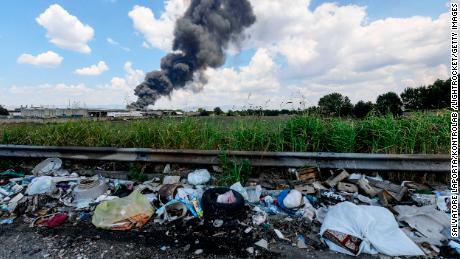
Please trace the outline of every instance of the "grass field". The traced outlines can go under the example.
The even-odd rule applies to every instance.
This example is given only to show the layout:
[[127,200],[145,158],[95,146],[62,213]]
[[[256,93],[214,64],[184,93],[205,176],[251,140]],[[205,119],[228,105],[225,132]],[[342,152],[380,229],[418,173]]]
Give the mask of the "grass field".
[[156,119],[125,122],[102,122],[84,121],[55,124],[30,124],[0,125],[1,144],[113,147],[146,147],[164,149],[212,149],[235,150],[287,151],[371,152],[376,153],[427,153],[436,154],[449,152],[450,140],[450,118],[447,112],[440,111],[436,113],[418,113],[397,119],[390,117],[370,117],[360,120],[333,118],[322,118],[318,116],[302,115],[291,117],[236,117],[176,118]]

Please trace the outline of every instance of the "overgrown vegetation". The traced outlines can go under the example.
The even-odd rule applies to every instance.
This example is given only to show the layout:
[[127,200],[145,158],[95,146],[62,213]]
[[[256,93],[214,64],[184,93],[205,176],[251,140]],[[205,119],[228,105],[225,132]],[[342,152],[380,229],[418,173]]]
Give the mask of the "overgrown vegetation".
[[263,151],[360,152],[383,153],[448,153],[449,147],[450,118],[447,111],[436,112],[416,113],[398,118],[390,116],[371,116],[363,119],[323,118],[317,115],[306,114],[289,117],[257,117],[175,118],[157,119],[128,122],[100,122],[84,121],[55,124],[30,124],[0,125],[0,144],[67,146],[122,147],[146,147],[164,149],[256,150]]
[[148,180],[148,176],[144,174],[145,168],[145,166],[142,167],[138,166],[131,166],[129,172],[128,179],[141,182]]
[[222,172],[219,178],[219,184],[226,186],[230,185],[236,182],[240,182],[244,185],[252,173],[252,166],[248,160],[237,160],[231,157],[228,157],[224,150],[219,156],[220,167],[222,168]]

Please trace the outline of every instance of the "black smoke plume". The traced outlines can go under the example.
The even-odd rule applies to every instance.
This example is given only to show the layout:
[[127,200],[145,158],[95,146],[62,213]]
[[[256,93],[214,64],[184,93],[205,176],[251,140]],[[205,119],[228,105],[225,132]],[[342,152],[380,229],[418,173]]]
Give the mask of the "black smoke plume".
[[145,108],[149,105],[154,105],[157,100],[162,96],[167,96],[171,94],[174,89],[182,88],[189,82],[197,78],[203,82],[205,82],[203,75],[204,70],[208,67],[216,68],[222,66],[225,62],[225,56],[224,52],[230,42],[239,41],[242,36],[243,30],[253,24],[256,20],[251,6],[248,0],[192,0],[190,5],[183,17],[177,20],[174,33],[173,52],[162,58],[161,63],[161,71],[154,71],[147,74],[144,82],[136,87],[135,94],[139,99],[130,105],[131,108]]

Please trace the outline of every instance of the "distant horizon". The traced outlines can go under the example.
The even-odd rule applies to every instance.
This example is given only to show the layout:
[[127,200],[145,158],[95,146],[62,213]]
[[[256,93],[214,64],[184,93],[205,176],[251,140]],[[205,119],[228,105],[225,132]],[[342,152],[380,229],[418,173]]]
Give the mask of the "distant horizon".
[[[337,92],[350,97],[353,104],[359,101],[374,101],[378,95],[390,91],[400,94],[405,88],[431,84],[437,79],[447,79],[449,75],[449,24],[448,1],[429,0],[425,1],[410,0],[402,1],[341,0],[337,1],[317,0],[250,0],[257,18],[257,22],[245,32],[247,38],[238,46],[230,46],[225,65],[221,68],[207,70],[208,84],[191,84],[183,90],[173,92],[171,96],[160,99],[152,109],[172,109],[191,110],[219,107],[225,110],[249,107],[265,107],[269,109],[298,108],[286,103],[302,104],[306,107],[315,106],[320,98],[328,93]],[[144,79],[145,74],[159,68],[160,60],[171,48],[174,23],[187,9],[190,0],[131,0],[127,1],[97,0],[84,4],[62,0],[50,1],[7,0],[2,2],[0,32],[2,62],[0,66],[0,105],[11,108],[27,105],[63,107],[75,104],[91,108],[111,108],[120,109],[136,99],[132,90]],[[102,9],[104,16],[99,16]]]

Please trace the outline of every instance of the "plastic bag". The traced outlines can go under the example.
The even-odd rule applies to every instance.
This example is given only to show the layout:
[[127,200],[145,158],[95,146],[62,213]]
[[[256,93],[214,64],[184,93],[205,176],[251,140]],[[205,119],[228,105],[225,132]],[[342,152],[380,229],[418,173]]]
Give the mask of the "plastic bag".
[[114,230],[128,230],[134,227],[139,228],[146,224],[155,211],[146,197],[137,190],[134,190],[129,196],[108,201],[103,202],[96,207],[92,221],[93,225],[100,228]]
[[[387,209],[382,207],[362,205],[358,206],[349,202],[342,202],[330,208],[329,209],[320,230],[321,237],[328,230],[356,237],[362,240],[359,246],[359,250],[356,255],[361,253],[375,254],[380,253],[392,256],[415,256],[424,255],[423,251],[399,229],[398,225],[392,213]],[[351,255],[355,255],[349,251],[331,241],[326,239],[326,243],[331,250]]]
[[219,195],[218,195],[217,199],[217,203],[230,204],[232,204],[236,202],[236,198],[232,190],[229,191],[223,194]]
[[238,192],[242,195],[245,200],[248,200],[249,199],[248,194],[246,190],[241,184],[240,182],[238,182],[234,183],[234,184],[230,186],[230,190],[231,189]]
[[300,207],[302,204],[302,199],[303,197],[301,193],[297,190],[290,190],[288,194],[286,196],[283,201],[283,204],[286,208],[291,209]]
[[26,191],[26,194],[30,195],[43,194],[49,194],[53,193],[56,188],[54,181],[53,183],[53,178],[49,176],[41,176],[33,179],[31,183],[29,185]]
[[201,185],[207,183],[211,178],[211,176],[208,170],[204,169],[200,169],[192,172],[188,174],[187,180],[189,184],[196,185]]
[[259,185],[255,186],[247,187],[245,189],[247,193],[248,197],[248,201],[252,203],[254,203],[259,202],[262,192],[262,187]]
[[62,164],[62,160],[58,158],[49,158],[36,165],[35,167],[32,171],[33,175],[37,176],[50,175],[56,172],[60,169],[61,169]]

